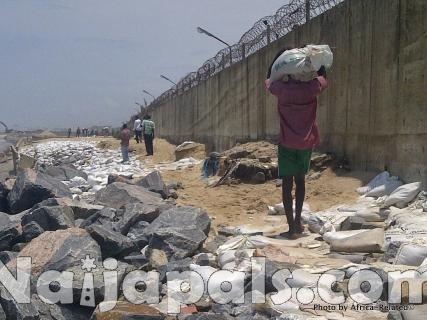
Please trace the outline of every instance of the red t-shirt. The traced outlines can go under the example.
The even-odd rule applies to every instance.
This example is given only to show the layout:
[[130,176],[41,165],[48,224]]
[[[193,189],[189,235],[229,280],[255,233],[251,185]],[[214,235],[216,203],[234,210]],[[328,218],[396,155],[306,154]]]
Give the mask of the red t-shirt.
[[121,132],[120,139],[121,137],[121,146],[129,146],[129,142],[131,135],[130,130],[128,129],[123,129]]
[[318,127],[316,121],[317,101],[317,97],[327,86],[327,80],[323,77],[318,77],[312,81],[306,82],[296,81],[291,79],[287,82],[275,81],[268,86],[269,91],[274,95],[278,97],[278,109],[280,120],[280,144],[285,147],[304,150],[311,149],[320,142]]

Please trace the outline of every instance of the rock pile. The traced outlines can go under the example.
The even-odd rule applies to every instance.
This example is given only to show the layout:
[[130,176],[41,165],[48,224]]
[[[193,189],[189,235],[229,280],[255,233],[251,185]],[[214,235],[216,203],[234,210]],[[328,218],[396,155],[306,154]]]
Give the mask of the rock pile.
[[[11,212],[0,213],[0,254],[2,275],[9,271],[16,280],[30,274],[27,292],[25,280],[17,290],[0,290],[0,317],[8,319],[216,319],[281,319],[316,320],[334,319],[353,320],[363,317],[367,319],[402,319],[419,320],[425,306],[416,306],[414,310],[390,311],[383,308],[390,296],[388,289],[399,281],[386,276],[388,271],[403,271],[416,267],[421,275],[426,269],[426,253],[423,238],[404,233],[395,238],[388,235],[388,231],[401,232],[425,227],[426,194],[421,192],[419,185],[397,187],[383,198],[363,198],[355,205],[337,207],[326,212],[311,214],[304,210],[303,217],[312,232],[296,240],[289,240],[264,236],[264,231],[241,227],[229,232],[229,237],[212,232],[207,212],[195,207],[179,207],[164,194],[170,189],[165,186],[158,171],[142,181],[107,181],[104,187],[94,193],[91,204],[71,195],[70,186],[48,173],[27,169],[19,174],[12,189],[5,192]],[[55,175],[69,179],[84,178],[83,173],[55,169]],[[374,295],[376,301],[363,311],[353,309],[356,300],[361,305]],[[343,309],[328,307],[337,296],[344,298],[340,305]],[[385,206],[387,200],[399,204],[405,207]],[[17,267],[27,263],[28,267],[23,267],[16,278]],[[25,303],[18,303],[16,296],[27,299]],[[367,270],[374,272],[366,281]],[[55,160],[55,166],[64,166],[62,162]],[[274,207],[275,214],[280,213],[281,207]],[[376,180],[375,187],[382,186]]]

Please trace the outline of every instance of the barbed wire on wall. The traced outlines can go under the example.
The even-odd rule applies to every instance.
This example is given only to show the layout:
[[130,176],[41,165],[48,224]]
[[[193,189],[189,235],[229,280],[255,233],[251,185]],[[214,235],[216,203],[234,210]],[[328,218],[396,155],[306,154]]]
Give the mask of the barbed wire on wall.
[[252,28],[245,33],[237,43],[227,48],[222,49],[212,58],[208,60],[196,71],[189,73],[178,82],[177,85],[166,91],[154,100],[149,107],[152,107],[175,95],[179,95],[188,90],[196,86],[201,82],[205,81],[214,75],[235,63],[240,61],[268,45],[270,43],[284,36],[297,26],[305,24],[309,19],[317,16],[330,9],[345,0],[292,0],[276,11],[275,15],[267,16],[257,21]]

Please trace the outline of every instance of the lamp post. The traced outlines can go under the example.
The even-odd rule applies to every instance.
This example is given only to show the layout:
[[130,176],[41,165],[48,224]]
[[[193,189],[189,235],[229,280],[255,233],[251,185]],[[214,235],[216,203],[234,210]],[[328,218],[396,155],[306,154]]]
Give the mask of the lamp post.
[[311,0],[306,0],[305,3],[305,8],[306,18],[306,22],[307,24],[310,20],[311,16],[310,17],[311,4]]
[[167,77],[163,75],[160,75],[160,77],[170,82],[174,85],[177,86],[177,83],[176,83]]
[[153,95],[149,92],[145,90],[143,90],[143,94],[144,93],[150,96],[154,99],[155,99],[155,96]]
[[230,66],[232,62],[232,50],[230,45],[229,44],[218,37],[214,35],[208,31],[200,27],[197,27],[197,32],[203,34],[204,34],[215,39],[228,46],[230,50]]

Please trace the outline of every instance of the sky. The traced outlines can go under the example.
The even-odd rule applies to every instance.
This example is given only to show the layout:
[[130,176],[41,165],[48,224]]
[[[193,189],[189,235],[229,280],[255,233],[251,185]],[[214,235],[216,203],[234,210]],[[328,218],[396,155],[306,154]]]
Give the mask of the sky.
[[87,0],[0,0],[0,119],[10,127],[17,129],[41,129],[88,127],[92,125],[111,125],[118,126],[137,112],[135,102],[143,102],[144,96],[149,103],[151,98],[141,92],[145,89],[156,96],[170,88],[170,83],[160,78],[161,73],[176,81],[188,73],[196,70],[208,59],[214,56],[225,45],[196,31],[197,26],[201,26],[229,43],[235,43],[258,20],[264,16],[273,14],[288,0]]

